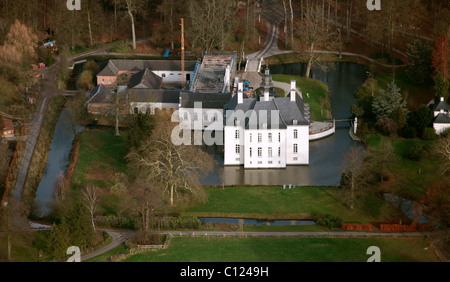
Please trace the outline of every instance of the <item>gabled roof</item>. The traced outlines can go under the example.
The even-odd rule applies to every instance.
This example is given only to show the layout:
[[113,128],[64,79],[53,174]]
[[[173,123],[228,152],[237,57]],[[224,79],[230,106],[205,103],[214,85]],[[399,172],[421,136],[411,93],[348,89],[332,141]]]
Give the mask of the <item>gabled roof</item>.
[[442,110],[447,112],[450,111],[450,105],[449,105],[444,101],[438,101],[440,102],[435,105],[433,110],[436,112],[440,112],[438,111]]
[[148,69],[145,69],[133,75],[130,79],[128,86],[128,88],[136,88],[155,89],[160,89],[162,84],[163,79]]
[[441,124],[450,124],[450,114],[446,113],[441,113],[437,115],[434,121],[434,123]]

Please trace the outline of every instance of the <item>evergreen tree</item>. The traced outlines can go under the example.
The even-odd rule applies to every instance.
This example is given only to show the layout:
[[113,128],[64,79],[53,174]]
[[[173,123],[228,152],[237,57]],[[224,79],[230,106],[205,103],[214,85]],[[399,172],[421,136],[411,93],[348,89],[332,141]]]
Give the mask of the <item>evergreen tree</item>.
[[428,45],[419,40],[415,40],[412,44],[408,44],[407,52],[406,53],[408,60],[408,64],[406,69],[406,73],[410,81],[417,84],[425,84],[429,83],[431,79],[432,67],[432,48]]
[[407,108],[406,103],[403,99],[400,88],[392,81],[386,89],[381,89],[379,95],[374,100],[372,104],[373,110],[376,115],[377,120],[385,119],[390,117],[395,110],[400,109],[405,113],[407,112]]

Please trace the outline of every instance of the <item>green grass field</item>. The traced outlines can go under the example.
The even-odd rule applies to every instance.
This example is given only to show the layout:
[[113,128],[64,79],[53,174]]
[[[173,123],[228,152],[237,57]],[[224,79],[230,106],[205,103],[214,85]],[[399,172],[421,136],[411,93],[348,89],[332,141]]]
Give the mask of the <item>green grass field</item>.
[[[310,103],[311,119],[315,121],[322,121],[331,119],[331,105],[328,86],[321,82],[317,80],[313,79],[308,79],[304,77],[300,76],[283,75],[273,74],[272,76],[273,80],[290,84],[290,80],[296,80],[298,87],[302,89],[304,103]],[[306,97],[306,93],[309,93],[309,97],[310,98]]]
[[257,238],[175,237],[174,237],[167,249],[132,256],[124,261],[129,262],[365,262],[371,256],[366,254],[369,246],[376,246],[381,249],[381,262],[433,262],[440,261],[424,238],[400,238],[390,239],[384,238],[271,238],[267,237]]
[[[439,165],[440,167],[439,160],[434,157],[432,151],[433,144],[437,141],[426,141],[418,139],[403,139],[383,136],[379,134],[370,134],[365,138],[370,150],[374,155],[379,154],[376,149],[380,149],[383,143],[382,141],[392,143],[393,149],[393,156],[387,164],[387,167],[395,177],[400,177],[406,181],[407,180],[406,191],[410,197],[417,197],[425,193],[428,187],[440,180],[436,176],[438,175]],[[423,146],[427,148],[423,153],[422,157],[419,161],[414,160],[410,160],[403,157],[403,152],[414,146]]]
[[229,187],[225,189],[213,188],[205,188],[209,200],[204,204],[199,204],[182,211],[183,214],[187,214],[200,216],[253,218],[270,219],[311,219],[317,215],[321,215],[330,214],[341,217],[344,221],[365,223],[375,221],[380,215],[380,210],[385,203],[375,195],[369,194],[359,200],[357,205],[354,210],[350,210],[341,200],[341,196],[339,188],[316,187],[299,187],[289,190],[285,190],[281,187]]
[[120,137],[114,136],[113,130],[97,130],[91,131],[87,130],[81,134],[80,147],[78,159],[72,179],[72,188],[84,187],[88,184],[93,184],[102,188],[107,187],[111,184],[115,173],[119,172],[128,173],[127,164],[125,158],[128,152],[127,143],[127,133],[122,131]]

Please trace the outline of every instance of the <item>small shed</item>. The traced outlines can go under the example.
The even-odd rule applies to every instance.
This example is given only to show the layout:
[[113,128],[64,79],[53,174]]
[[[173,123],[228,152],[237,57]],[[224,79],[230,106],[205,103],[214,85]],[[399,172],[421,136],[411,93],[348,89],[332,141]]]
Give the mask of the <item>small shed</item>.
[[1,135],[2,137],[6,137],[9,138],[14,137],[14,127],[13,123],[11,119],[3,118],[2,118],[0,123]]

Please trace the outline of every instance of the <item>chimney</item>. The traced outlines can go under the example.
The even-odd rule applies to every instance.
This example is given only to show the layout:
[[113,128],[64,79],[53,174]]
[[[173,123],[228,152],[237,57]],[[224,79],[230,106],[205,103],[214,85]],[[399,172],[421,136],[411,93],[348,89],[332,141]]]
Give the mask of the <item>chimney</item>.
[[270,91],[266,90],[264,92],[264,101],[270,101],[269,92]]
[[444,97],[440,97],[440,101],[443,102],[444,102]]
[[296,102],[296,82],[295,80],[291,80],[291,92],[290,94],[291,102]]
[[243,91],[243,82],[239,82],[238,85],[238,91]]
[[238,95],[237,93],[238,96],[237,101],[238,99],[238,104],[242,104],[243,102],[243,91],[238,91]]

